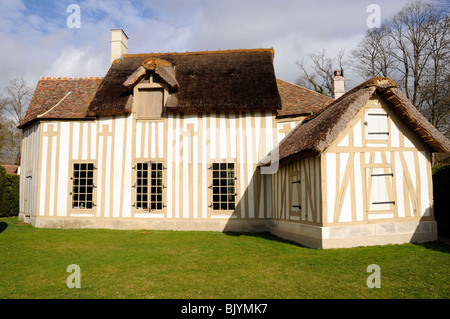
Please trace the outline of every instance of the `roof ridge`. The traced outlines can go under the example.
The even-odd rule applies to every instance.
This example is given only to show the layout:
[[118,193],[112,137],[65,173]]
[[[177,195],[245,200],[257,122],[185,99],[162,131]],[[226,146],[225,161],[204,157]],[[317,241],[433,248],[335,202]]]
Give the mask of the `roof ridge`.
[[40,80],[79,80],[96,79],[103,79],[103,77],[54,77],[44,76],[40,76]]
[[263,52],[270,51],[273,55],[274,53],[274,49],[272,48],[256,48],[252,49],[240,49],[218,50],[210,50],[197,51],[175,52],[156,52],[144,53],[126,54],[124,55],[125,59],[127,57],[131,58],[132,57],[142,57],[158,55],[168,55],[166,54],[175,55],[184,55],[207,54],[224,54],[229,53],[252,52]]
[[327,109],[338,103],[342,100],[360,90],[366,88],[370,87],[383,88],[396,88],[398,87],[394,81],[389,78],[385,77],[374,77],[358,85],[346,92],[341,96],[333,101],[322,109],[314,114],[309,116],[304,119],[302,123],[307,122],[315,118]]

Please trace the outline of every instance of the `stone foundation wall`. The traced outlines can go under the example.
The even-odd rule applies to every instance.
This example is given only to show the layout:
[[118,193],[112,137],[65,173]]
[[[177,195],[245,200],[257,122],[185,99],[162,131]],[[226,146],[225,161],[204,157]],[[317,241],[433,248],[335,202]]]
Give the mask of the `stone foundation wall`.
[[40,228],[52,228],[67,229],[71,228],[86,229],[103,229],[126,230],[151,229],[156,230],[191,231],[209,231],[255,233],[269,232],[281,238],[293,241],[307,247],[324,249],[333,248],[346,248],[362,246],[411,243],[409,242],[419,243],[437,240],[437,225],[435,221],[405,222],[363,224],[339,226],[330,226],[324,227],[296,222],[260,219],[252,220],[233,219],[225,220],[189,220],[175,219],[171,220],[127,219],[114,220],[110,219],[57,218],[40,217],[38,218],[19,215],[20,220],[28,221],[34,226]]
[[39,217],[40,218],[31,217],[30,220],[32,225],[39,228],[74,229],[102,229],[125,230],[137,230],[142,229],[163,230],[186,231],[208,231],[231,232],[239,232],[256,233],[268,231],[267,220],[262,219],[250,220],[242,220],[238,219],[234,220],[202,220],[164,219],[122,219],[118,220],[110,219],[59,218]]
[[386,223],[320,227],[321,226],[308,225],[290,222],[272,220],[269,224],[269,228],[270,232],[279,237],[293,241],[310,248],[345,248],[361,246],[384,245],[388,244],[419,243],[433,241],[437,240],[437,225],[435,221],[405,222]]

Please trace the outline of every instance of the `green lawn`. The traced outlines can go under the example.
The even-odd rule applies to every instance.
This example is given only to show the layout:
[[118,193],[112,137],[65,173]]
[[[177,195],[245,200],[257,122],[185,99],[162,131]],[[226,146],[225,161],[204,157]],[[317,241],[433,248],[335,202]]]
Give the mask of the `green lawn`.
[[[259,298],[424,298],[450,298],[450,246],[440,242],[419,245],[409,244],[346,249],[316,250],[301,247],[268,234],[229,234],[214,232],[130,231],[98,230],[68,230],[40,229],[18,222],[17,218],[2,218],[0,222],[0,298],[194,298]],[[369,264],[378,264],[381,270],[381,288],[367,288],[366,281],[369,274],[366,270]],[[81,270],[81,288],[68,289],[66,280],[72,274],[66,271],[69,264],[78,264]]]

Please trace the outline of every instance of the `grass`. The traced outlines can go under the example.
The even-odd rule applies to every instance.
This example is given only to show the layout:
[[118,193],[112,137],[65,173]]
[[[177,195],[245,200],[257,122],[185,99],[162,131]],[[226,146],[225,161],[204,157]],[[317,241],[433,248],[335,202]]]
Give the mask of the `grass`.
[[[136,231],[94,230],[74,229],[70,230],[40,229],[18,222],[17,218],[2,218],[0,222],[0,299],[33,298],[44,299],[103,298],[162,298],[201,299],[220,298],[231,299],[264,298],[273,299],[322,298],[434,298],[450,299],[450,246],[441,242],[350,248],[352,249],[313,250],[296,245],[268,234],[230,234],[213,232]],[[65,282],[71,274],[66,271],[69,264],[78,264],[81,270],[81,289],[69,289]],[[366,281],[369,274],[366,270],[369,264],[378,264],[381,269],[381,288],[367,288]]]

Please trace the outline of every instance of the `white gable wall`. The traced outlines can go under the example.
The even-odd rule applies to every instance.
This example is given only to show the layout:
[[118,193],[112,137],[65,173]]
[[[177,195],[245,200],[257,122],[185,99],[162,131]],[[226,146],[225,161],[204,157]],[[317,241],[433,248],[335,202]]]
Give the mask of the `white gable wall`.
[[[378,244],[400,242],[432,240],[436,237],[436,227],[432,211],[431,155],[425,146],[387,106],[383,100],[375,95],[366,104],[322,156],[324,181],[323,189],[324,225],[327,229],[324,238],[324,247],[328,245],[345,247],[354,245],[359,240],[359,244]],[[361,225],[356,227],[349,225]]]
[[[432,195],[429,190],[431,175],[430,154],[426,148],[398,118],[386,106],[380,98],[374,96],[366,105],[349,125],[348,129],[342,133],[324,155],[327,169],[327,223],[333,223],[366,221],[373,219],[385,219],[403,217],[413,218],[431,216]],[[371,191],[370,197],[358,190]],[[380,119],[379,123],[371,124],[367,122]],[[353,200],[348,196],[347,189],[350,189],[350,195],[354,196]],[[383,203],[392,201],[396,203]],[[380,114],[374,116],[369,114]],[[347,167],[351,169],[346,172]]]
[[[425,146],[387,106],[381,98],[374,95],[349,123],[347,127],[319,157],[311,158],[290,164],[280,169],[272,178],[272,184],[275,191],[273,197],[273,214],[270,231],[278,236],[292,240],[311,247],[331,248],[427,241],[435,240],[437,236],[432,207],[431,158],[430,153]],[[302,214],[298,216],[292,214],[291,193],[293,178],[299,171],[302,180],[309,176],[316,176],[306,184],[310,198],[319,197],[317,218],[309,219]],[[307,211],[307,194],[302,189],[299,194],[302,211]],[[317,189],[310,183],[315,180],[320,180],[320,185]],[[306,163],[316,163],[313,167]],[[309,168],[305,172],[300,167]]]

